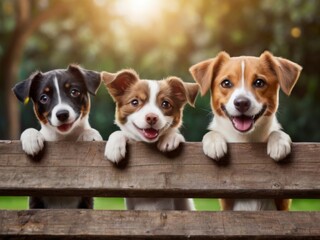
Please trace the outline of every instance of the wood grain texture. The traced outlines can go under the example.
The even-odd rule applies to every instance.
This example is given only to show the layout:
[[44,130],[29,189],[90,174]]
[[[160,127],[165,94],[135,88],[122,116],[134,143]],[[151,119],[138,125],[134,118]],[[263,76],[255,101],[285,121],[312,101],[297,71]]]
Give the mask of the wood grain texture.
[[128,157],[119,167],[104,159],[103,155],[105,142],[47,142],[41,160],[34,161],[23,153],[20,141],[1,141],[0,146],[0,195],[60,195],[133,197],[200,197],[249,198],[253,196],[267,198],[283,197],[302,198],[320,198],[320,143],[305,143],[293,144],[292,153],[288,159],[279,163],[275,162],[266,155],[266,144],[229,144],[228,156],[217,163],[203,154],[201,143],[185,143],[177,150],[168,154],[160,153],[154,146],[139,143],[128,146]]
[[140,239],[252,239],[317,239],[320,235],[320,212],[276,212],[272,211],[258,212],[211,212],[161,211],[152,212],[144,211],[105,211],[83,210],[28,210],[26,211],[0,211],[0,238],[33,239],[46,239],[50,238],[63,239],[125,239],[129,238]]

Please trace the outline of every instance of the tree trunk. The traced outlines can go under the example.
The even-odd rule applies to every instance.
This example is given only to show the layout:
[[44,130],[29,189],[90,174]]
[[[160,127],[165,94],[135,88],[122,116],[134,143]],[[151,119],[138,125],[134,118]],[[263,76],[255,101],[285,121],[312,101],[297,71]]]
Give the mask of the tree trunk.
[[2,79],[2,85],[4,93],[4,96],[2,100],[6,108],[4,112],[4,118],[5,126],[7,126],[7,131],[4,137],[8,139],[19,139],[20,131],[20,115],[19,106],[15,97],[11,90],[18,78],[19,67],[25,44],[29,36],[45,21],[67,10],[69,6],[72,6],[72,1],[68,4],[61,1],[55,1],[55,4],[44,11],[40,12],[37,16],[30,17],[30,1],[24,0],[20,0],[16,2],[16,25],[13,31],[11,39],[1,60],[1,64],[0,79]]

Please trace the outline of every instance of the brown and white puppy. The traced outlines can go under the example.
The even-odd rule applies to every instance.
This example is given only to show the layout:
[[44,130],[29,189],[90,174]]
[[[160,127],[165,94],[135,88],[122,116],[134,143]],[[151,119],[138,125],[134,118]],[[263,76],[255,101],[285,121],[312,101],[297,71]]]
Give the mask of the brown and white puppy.
[[[109,92],[116,104],[116,118],[115,123],[120,127],[121,131],[117,131],[111,134],[106,145],[105,152],[105,157],[116,164],[126,156],[126,143],[138,141],[149,143],[156,143],[159,150],[163,152],[171,151],[177,148],[181,142],[185,141],[184,137],[180,134],[179,129],[182,123],[183,108],[187,102],[193,106],[199,89],[198,84],[192,83],[185,83],[180,79],[176,77],[169,77],[166,79],[158,81],[152,80],[141,80],[135,71],[131,70],[124,70],[114,74],[106,72],[102,72],[102,78]],[[133,210],[194,210],[192,199],[187,199],[136,198],[125,199],[127,208]]]
[[[22,102],[26,103],[31,99],[33,103],[34,112],[41,125],[41,131],[31,128],[27,129],[21,134],[22,149],[29,155],[34,156],[39,154],[44,147],[44,141],[100,141],[102,138],[98,131],[90,127],[88,119],[90,110],[90,94],[95,95],[101,83],[100,73],[84,69],[76,65],[71,65],[66,69],[57,69],[43,73],[38,71],[22,82],[16,84],[13,90],[17,98]],[[30,208],[92,208],[93,203],[92,198],[70,197],[31,197],[29,202]]]
[[[289,96],[297,81],[302,69],[299,65],[283,58],[273,56],[270,52],[266,51],[259,57],[251,57],[247,56],[235,57],[231,57],[225,52],[221,52],[214,58],[196,64],[189,69],[195,81],[200,84],[202,96],[211,89],[211,105],[214,115],[214,117],[209,127],[210,131],[203,138],[203,150],[206,155],[213,159],[218,160],[226,154],[227,150],[227,142],[267,142],[267,152],[270,157],[276,161],[283,159],[291,152],[291,139],[285,132],[281,131],[281,127],[276,118],[276,113],[278,108],[279,94],[279,87]],[[246,199],[226,200],[222,200],[222,208],[228,210],[272,210],[276,209],[281,210],[288,209],[290,201],[286,199],[278,200],[269,199],[253,200]]]

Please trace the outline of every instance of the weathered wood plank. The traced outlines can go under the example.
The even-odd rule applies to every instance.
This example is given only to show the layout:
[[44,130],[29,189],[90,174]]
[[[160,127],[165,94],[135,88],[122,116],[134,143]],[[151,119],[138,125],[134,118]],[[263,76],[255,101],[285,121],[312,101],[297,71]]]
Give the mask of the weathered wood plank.
[[276,212],[272,211],[258,212],[213,212],[159,211],[155,212],[141,211],[105,211],[83,210],[29,210],[25,211],[0,211],[0,238],[11,237],[29,239],[44,239],[56,237],[72,238],[97,239],[104,237],[104,239],[123,239],[127,238],[156,239],[160,239],[164,238],[171,239],[237,239],[241,238],[246,239],[251,237],[255,239],[317,239],[320,235],[320,212]]
[[160,153],[154,146],[139,143],[128,146],[128,160],[118,168],[105,159],[103,155],[105,142],[83,142],[71,143],[61,142],[57,143],[53,142],[47,143],[41,160],[35,161],[26,156],[23,152],[19,141],[0,142],[0,195],[61,195],[108,196],[130,197],[134,196],[187,197],[262,197],[266,198],[279,197],[310,198],[320,198],[320,143],[301,143],[293,145],[293,151],[288,159],[280,163],[276,163],[266,155],[266,144],[229,144],[229,155],[218,163],[203,155],[201,143],[187,143],[173,153],[167,154]]

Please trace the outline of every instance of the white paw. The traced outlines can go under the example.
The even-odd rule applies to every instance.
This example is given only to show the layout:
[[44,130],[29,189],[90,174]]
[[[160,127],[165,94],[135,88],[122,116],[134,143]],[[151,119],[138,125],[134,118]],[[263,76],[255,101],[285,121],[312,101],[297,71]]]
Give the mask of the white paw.
[[202,142],[203,142],[203,150],[205,154],[206,155],[211,158],[215,160],[218,160],[222,158],[227,152],[227,144],[225,140],[222,135],[214,131],[211,131],[204,135]]
[[21,135],[20,139],[22,143],[22,148],[26,154],[33,156],[37,155],[43,148],[44,146],[44,141],[45,141],[44,137],[38,130],[31,128],[27,129],[21,134]]
[[268,139],[267,150],[268,155],[273,159],[277,161],[284,159],[291,151],[291,139],[289,135],[281,131],[273,131],[270,135]]
[[77,141],[101,141],[103,140],[99,132],[96,130],[92,128],[90,129],[88,129],[84,131],[83,132],[78,138]]
[[173,132],[165,135],[160,138],[157,145],[158,149],[163,152],[173,151],[174,150],[178,147],[181,142],[185,142],[183,135],[177,132]]
[[125,135],[120,131],[116,131],[110,135],[108,140],[106,144],[104,156],[110,161],[114,163],[117,163],[124,159],[126,154],[126,147],[127,139]]

